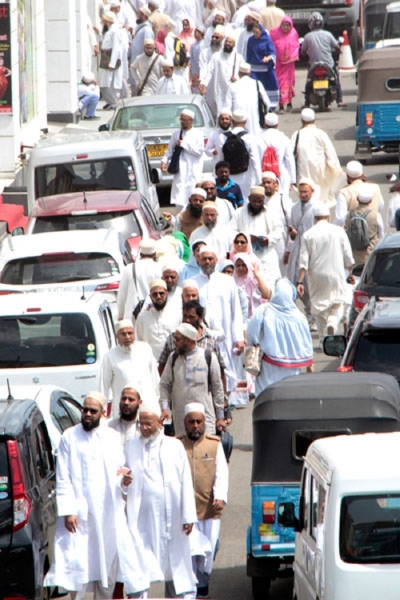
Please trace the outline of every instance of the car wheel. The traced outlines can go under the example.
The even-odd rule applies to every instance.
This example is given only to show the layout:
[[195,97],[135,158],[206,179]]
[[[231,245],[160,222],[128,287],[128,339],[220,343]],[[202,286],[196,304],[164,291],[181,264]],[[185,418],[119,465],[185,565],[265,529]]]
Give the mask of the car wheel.
[[252,592],[253,600],[267,600],[269,597],[269,595],[271,580],[265,577],[252,577]]

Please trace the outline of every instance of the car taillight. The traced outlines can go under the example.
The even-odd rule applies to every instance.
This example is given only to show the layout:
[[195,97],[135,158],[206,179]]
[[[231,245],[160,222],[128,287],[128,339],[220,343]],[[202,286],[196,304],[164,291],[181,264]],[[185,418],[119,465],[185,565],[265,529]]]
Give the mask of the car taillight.
[[275,522],[275,502],[273,501],[266,501],[262,503],[263,524],[264,523],[271,524]]
[[353,300],[354,308],[359,311],[362,310],[369,300],[368,294],[364,291],[360,290],[354,290],[353,295]]
[[337,368],[337,372],[352,372],[354,370],[353,367],[354,366],[346,365],[345,366],[341,366]]
[[8,440],[7,445],[12,483],[13,505],[13,532],[14,532],[24,527],[28,522],[31,510],[31,502],[26,492],[26,488],[22,464],[19,451],[18,442],[14,440]]
[[325,77],[327,73],[327,71],[326,67],[322,66],[316,66],[314,70],[314,73],[316,77]]
[[12,291],[4,290],[5,291],[0,291],[0,296],[5,295],[7,295],[13,293]]
[[95,291],[105,292],[110,291],[114,291],[119,289],[119,282],[111,282],[113,283],[103,284],[100,285],[95,288]]
[[365,124],[368,128],[369,127],[373,126],[374,121],[373,118],[373,113],[371,112],[369,112],[365,114]]

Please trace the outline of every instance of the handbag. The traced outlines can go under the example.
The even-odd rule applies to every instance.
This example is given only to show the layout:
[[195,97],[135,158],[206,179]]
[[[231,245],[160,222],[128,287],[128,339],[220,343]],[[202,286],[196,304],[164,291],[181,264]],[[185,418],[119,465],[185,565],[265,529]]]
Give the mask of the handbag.
[[261,370],[261,365],[263,357],[263,352],[259,346],[246,346],[243,359],[243,364],[245,371],[249,373],[254,376],[258,376]]
[[[105,50],[101,49],[100,56],[100,62],[99,67],[104,69],[108,69],[110,64],[111,59],[112,49],[109,49]],[[118,69],[121,65],[121,60],[118,58],[115,65],[114,69]]]
[[259,82],[257,79],[256,81],[258,96],[258,105],[259,123],[261,128],[265,128],[265,117],[267,113],[268,115],[268,107],[265,105],[260,93]]
[[[167,172],[171,174],[175,174],[179,173],[179,161],[182,148],[180,145],[176,145],[173,151],[173,153],[168,166],[167,168]],[[182,130],[181,128],[180,133],[179,140],[182,140],[183,134]]]

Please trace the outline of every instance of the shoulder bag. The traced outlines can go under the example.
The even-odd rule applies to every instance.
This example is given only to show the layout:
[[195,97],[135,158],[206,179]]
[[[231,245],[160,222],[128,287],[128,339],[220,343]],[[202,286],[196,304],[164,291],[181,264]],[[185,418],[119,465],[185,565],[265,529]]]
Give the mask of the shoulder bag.
[[[176,145],[173,151],[173,153],[167,169],[168,173],[172,174],[176,174],[179,173],[179,163],[180,155],[182,151],[182,147],[180,145]],[[183,132],[181,128],[180,133],[179,140],[182,140],[183,136]]]

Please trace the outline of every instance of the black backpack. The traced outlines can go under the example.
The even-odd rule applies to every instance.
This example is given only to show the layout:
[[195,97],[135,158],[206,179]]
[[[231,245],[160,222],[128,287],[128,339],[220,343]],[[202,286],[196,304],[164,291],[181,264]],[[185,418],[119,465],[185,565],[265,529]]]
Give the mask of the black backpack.
[[242,137],[248,133],[247,131],[242,131],[237,134],[235,134],[230,131],[223,133],[227,138],[222,147],[222,151],[224,158],[230,165],[230,171],[232,175],[243,173],[248,170],[250,157],[246,146],[242,138]]

